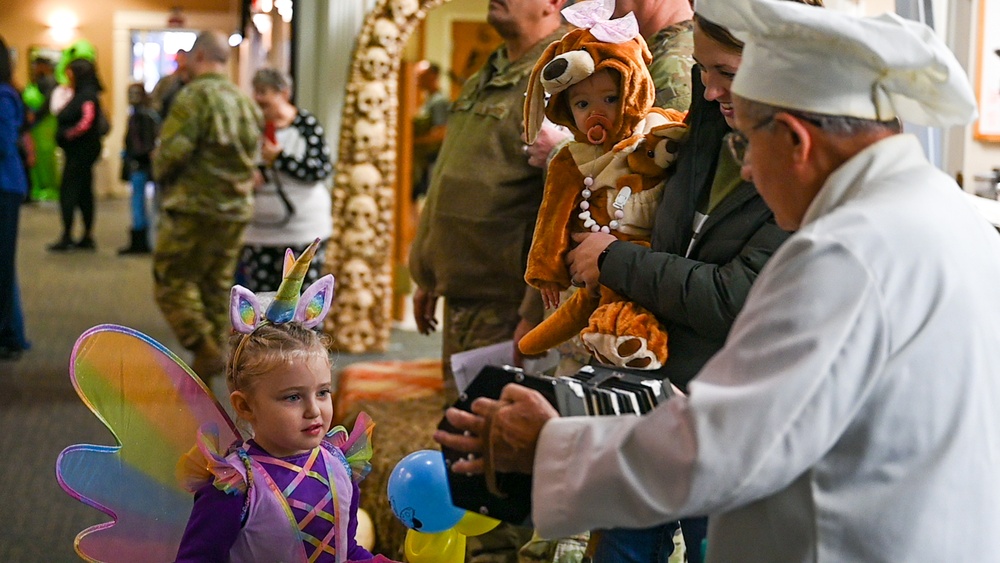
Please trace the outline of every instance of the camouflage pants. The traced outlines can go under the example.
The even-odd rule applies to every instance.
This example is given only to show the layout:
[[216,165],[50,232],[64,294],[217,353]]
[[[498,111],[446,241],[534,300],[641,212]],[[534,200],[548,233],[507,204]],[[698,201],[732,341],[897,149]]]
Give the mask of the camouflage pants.
[[587,551],[590,534],[585,533],[557,540],[549,540],[543,539],[535,533],[528,544],[522,547],[519,553],[519,563],[585,563],[591,561]]
[[443,334],[443,350],[442,355],[444,370],[444,383],[446,399],[449,404],[457,399],[454,376],[451,370],[450,359],[452,354],[494,344],[511,339],[520,318],[518,311],[519,303],[445,298]]
[[230,291],[234,281],[234,274],[246,223],[216,219],[206,216],[166,211],[160,218],[159,232],[153,259],[155,298],[166,319],[183,346],[191,349],[204,339],[212,339],[221,349],[225,337],[230,331],[229,308]]
[[[511,339],[520,318],[518,311],[519,303],[512,303],[472,300],[445,299],[443,338],[443,360],[445,379],[445,394],[449,404],[457,398],[454,377],[450,368],[450,354],[493,344]],[[518,549],[531,539],[532,529],[502,523],[496,528],[484,535],[467,537],[466,563],[518,563]]]

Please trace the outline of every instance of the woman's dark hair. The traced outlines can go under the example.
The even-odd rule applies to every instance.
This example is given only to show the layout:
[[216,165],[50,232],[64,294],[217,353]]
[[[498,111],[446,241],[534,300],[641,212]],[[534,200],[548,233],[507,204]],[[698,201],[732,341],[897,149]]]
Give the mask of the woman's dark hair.
[[11,64],[10,52],[4,40],[0,37],[0,84],[11,84],[13,71]]
[[718,43],[725,49],[737,53],[742,53],[744,43],[736,38],[725,28],[708,20],[696,13],[693,18],[700,30],[704,32],[706,36]]
[[99,81],[94,64],[90,60],[82,59],[76,59],[70,62],[67,67],[73,74],[75,82],[77,88],[83,88],[89,86],[99,91],[103,89]]

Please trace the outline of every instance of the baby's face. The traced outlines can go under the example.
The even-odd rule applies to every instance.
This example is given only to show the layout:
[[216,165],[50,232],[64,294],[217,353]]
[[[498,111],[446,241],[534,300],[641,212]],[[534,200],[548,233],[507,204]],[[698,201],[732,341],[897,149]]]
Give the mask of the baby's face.
[[606,129],[612,129],[621,111],[621,100],[617,76],[613,74],[607,69],[603,69],[567,89],[567,97],[577,129],[585,133],[597,124]]

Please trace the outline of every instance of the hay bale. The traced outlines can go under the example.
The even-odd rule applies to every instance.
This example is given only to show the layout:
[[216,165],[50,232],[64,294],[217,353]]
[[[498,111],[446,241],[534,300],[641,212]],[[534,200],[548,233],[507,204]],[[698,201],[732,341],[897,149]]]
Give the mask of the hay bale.
[[397,401],[358,401],[351,406],[347,428],[351,427],[358,412],[365,411],[376,423],[373,438],[374,451],[372,461],[372,471],[361,484],[361,507],[368,512],[374,523],[376,538],[374,552],[399,560],[403,560],[403,545],[407,529],[394,515],[388,502],[387,487],[390,474],[400,460],[412,452],[427,449],[440,449],[432,439],[433,433],[443,415],[444,395],[438,392],[432,395]]

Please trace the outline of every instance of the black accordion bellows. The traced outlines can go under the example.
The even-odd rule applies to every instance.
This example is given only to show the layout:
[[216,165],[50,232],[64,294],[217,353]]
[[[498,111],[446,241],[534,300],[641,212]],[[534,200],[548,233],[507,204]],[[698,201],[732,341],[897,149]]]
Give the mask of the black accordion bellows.
[[[498,399],[504,386],[510,383],[516,383],[537,390],[557,409],[561,416],[641,415],[650,411],[671,395],[669,383],[650,377],[648,372],[633,371],[595,366],[585,366],[572,376],[558,377],[525,373],[521,368],[488,366],[484,367],[453,406],[471,412],[471,404],[476,398],[483,397]],[[517,473],[496,473],[496,487],[505,494],[502,498],[488,492],[484,475],[457,474],[448,470],[448,476],[453,505],[514,524],[525,524],[530,516],[531,476]],[[464,455],[459,452],[442,448],[448,467]],[[443,418],[438,428],[455,433],[459,432]]]

